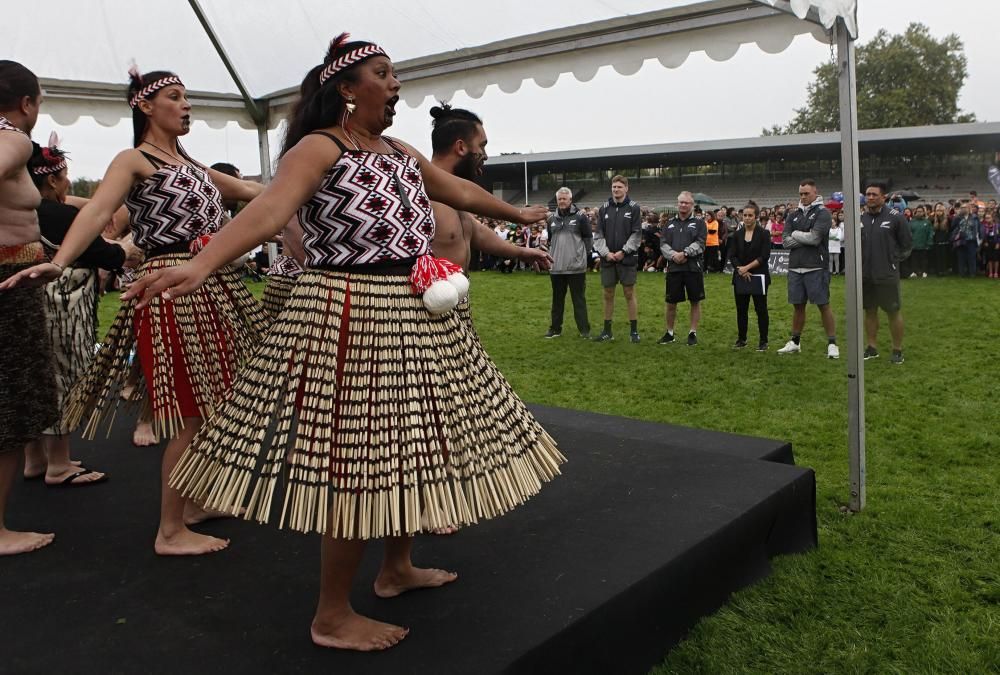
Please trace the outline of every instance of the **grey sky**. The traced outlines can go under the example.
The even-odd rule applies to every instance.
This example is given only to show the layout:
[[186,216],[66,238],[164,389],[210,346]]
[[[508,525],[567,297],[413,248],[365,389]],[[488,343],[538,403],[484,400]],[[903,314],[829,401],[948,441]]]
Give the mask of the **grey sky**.
[[[764,127],[788,121],[805,100],[805,88],[816,65],[830,58],[828,46],[802,35],[781,55],[764,54],[755,45],[744,46],[733,59],[718,64],[701,52],[693,54],[679,69],[669,70],[650,60],[635,76],[623,77],[608,67],[584,84],[565,74],[553,88],[542,89],[528,80],[516,94],[503,94],[494,85],[478,100],[459,93],[451,102],[479,113],[486,123],[490,154],[539,151],[754,136]],[[1000,26],[1000,1],[956,0],[946,3],[929,0],[859,0],[860,41],[868,41],[881,26],[898,33],[912,20],[927,23],[935,37],[957,32],[965,44],[969,73],[959,106],[984,121],[1000,121],[1000,95],[995,79],[1000,55],[997,31]],[[131,125],[127,122],[108,129],[85,117],[71,127],[56,127],[50,118],[41,117],[34,136],[42,142],[56,128],[71,154],[71,177],[99,178],[115,153],[130,145]],[[256,134],[233,125],[216,131],[198,122],[183,143],[201,162],[230,161],[248,173],[258,173]],[[429,109],[434,102],[427,100],[417,110],[401,104],[394,127],[388,132],[429,153]],[[925,83],[929,95],[933,95],[934,83]],[[275,153],[278,139],[272,134]]]

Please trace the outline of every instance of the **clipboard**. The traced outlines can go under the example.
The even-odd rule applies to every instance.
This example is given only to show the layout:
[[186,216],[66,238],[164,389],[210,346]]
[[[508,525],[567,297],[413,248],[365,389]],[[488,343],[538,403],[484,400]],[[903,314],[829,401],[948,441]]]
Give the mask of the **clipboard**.
[[742,295],[753,295],[766,296],[767,290],[766,277],[762,274],[752,274],[749,280],[745,279],[737,274],[734,277],[734,289],[737,294]]

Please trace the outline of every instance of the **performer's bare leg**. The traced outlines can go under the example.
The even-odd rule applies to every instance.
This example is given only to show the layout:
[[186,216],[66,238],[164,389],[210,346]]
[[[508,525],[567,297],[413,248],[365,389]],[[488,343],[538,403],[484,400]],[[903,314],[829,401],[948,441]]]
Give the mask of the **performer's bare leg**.
[[155,542],[154,549],[158,555],[197,555],[217,552],[227,547],[230,541],[193,532],[189,530],[184,521],[185,500],[178,491],[169,486],[169,477],[184,451],[202,425],[202,419],[196,417],[183,419],[184,426],[174,438],[169,441],[163,455],[161,479],[161,508],[160,523]]
[[0,556],[12,555],[34,551],[52,543],[55,535],[50,533],[20,532],[8,530],[5,525],[5,511],[12,484],[17,471],[20,458],[20,452],[9,452],[0,452]]
[[317,646],[364,651],[382,650],[393,646],[407,636],[408,629],[367,618],[356,613],[350,603],[350,591],[365,548],[366,540],[353,540],[337,539],[324,534],[321,546],[321,569],[319,602],[311,627],[312,640]]
[[438,587],[454,581],[459,577],[456,573],[434,568],[418,568],[413,566],[411,556],[413,537],[388,537],[385,542],[385,552],[381,568],[374,585],[375,594],[382,598],[391,598],[410,590]]
[[[46,474],[49,463],[47,456],[47,449],[44,442],[44,435],[37,440],[29,443],[25,447],[24,453],[25,459],[23,474],[25,479],[35,479],[40,478]],[[68,463],[75,467],[79,467],[82,462],[68,458],[68,445],[66,458]]]

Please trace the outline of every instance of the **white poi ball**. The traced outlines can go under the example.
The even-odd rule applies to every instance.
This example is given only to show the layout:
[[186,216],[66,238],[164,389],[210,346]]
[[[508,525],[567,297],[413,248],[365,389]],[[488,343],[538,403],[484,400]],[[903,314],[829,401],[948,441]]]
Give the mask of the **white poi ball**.
[[430,287],[423,293],[423,303],[430,313],[434,315],[440,315],[452,310],[456,307],[459,301],[459,295],[454,285],[444,280],[439,280],[432,283]]
[[456,290],[460,299],[468,296],[469,289],[470,285],[469,280],[463,273],[454,273],[447,277],[446,281],[456,288]]

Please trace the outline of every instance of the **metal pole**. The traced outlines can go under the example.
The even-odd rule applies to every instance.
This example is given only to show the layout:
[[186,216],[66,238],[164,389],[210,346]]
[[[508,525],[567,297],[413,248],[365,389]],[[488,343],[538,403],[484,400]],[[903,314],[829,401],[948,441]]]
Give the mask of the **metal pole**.
[[846,317],[848,396],[848,440],[850,475],[850,489],[849,508],[855,512],[862,511],[866,501],[865,427],[864,370],[862,353],[863,337],[863,323],[861,315],[861,282],[860,227],[858,190],[860,186],[857,117],[856,64],[855,45],[842,19],[838,18],[835,29],[838,51],[842,184],[844,196],[846,262]]
[[523,202],[526,206],[528,203],[529,190],[528,175],[528,165],[526,160],[524,163],[524,189],[525,193]]
[[271,179],[271,162],[267,124],[258,124],[257,129],[258,136],[259,156],[261,175],[261,182],[265,184],[269,183]]

